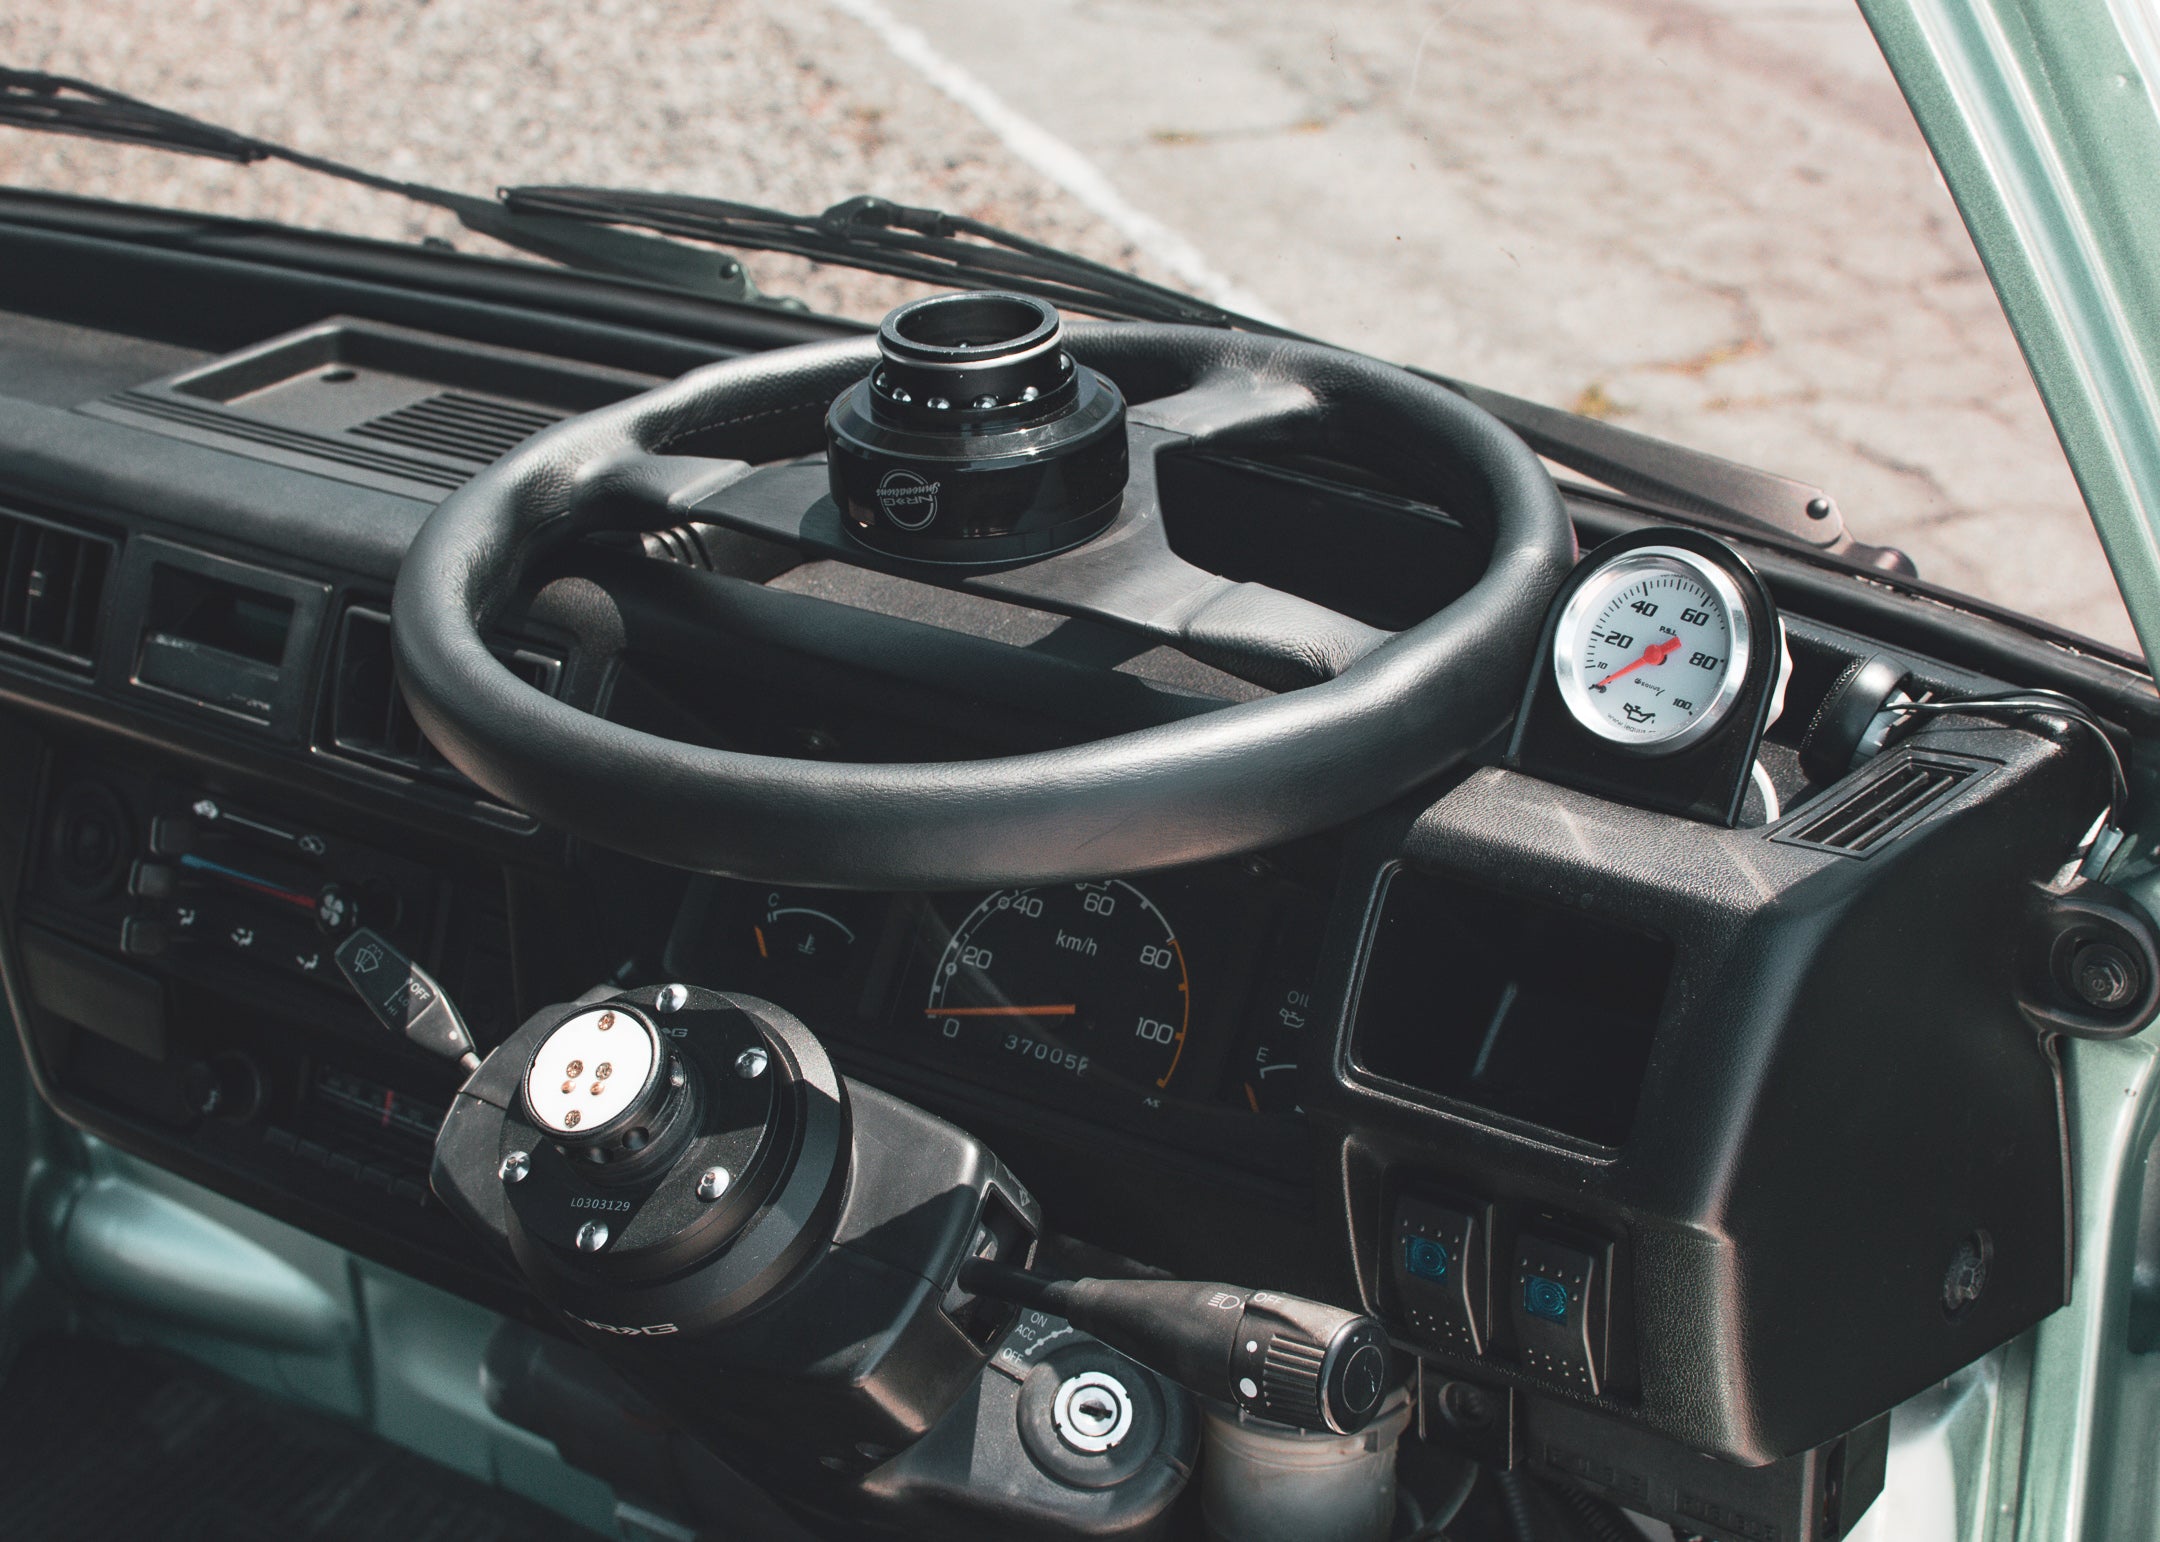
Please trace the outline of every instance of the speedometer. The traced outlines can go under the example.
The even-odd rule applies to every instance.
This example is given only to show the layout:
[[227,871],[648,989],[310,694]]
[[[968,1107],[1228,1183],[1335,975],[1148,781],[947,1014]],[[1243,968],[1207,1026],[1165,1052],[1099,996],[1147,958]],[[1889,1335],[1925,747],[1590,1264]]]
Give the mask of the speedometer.
[[1600,739],[1647,754],[1669,753],[1704,739],[1728,716],[1747,679],[1753,640],[1746,606],[1730,576],[1717,564],[1694,551],[1675,546],[1638,546],[1600,566],[1569,598],[1555,629],[1552,662],[1562,699],[1577,722]]
[[923,1014],[934,1032],[956,1051],[1042,1077],[1125,1083],[1156,1092],[1168,1088],[1182,1058],[1190,1015],[1191,991],[1182,948],[1167,918],[1142,891],[1121,879],[998,891],[983,899],[956,927],[936,966]]

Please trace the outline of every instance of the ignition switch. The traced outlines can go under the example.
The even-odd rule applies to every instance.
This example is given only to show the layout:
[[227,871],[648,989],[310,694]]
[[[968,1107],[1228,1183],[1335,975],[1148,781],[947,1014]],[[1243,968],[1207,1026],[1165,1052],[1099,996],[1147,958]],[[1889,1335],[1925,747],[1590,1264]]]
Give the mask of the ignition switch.
[[1122,1381],[1106,1371],[1092,1370],[1068,1378],[1058,1387],[1053,1404],[1053,1424],[1060,1438],[1076,1451],[1093,1454],[1111,1450],[1122,1442],[1133,1426],[1132,1396]]

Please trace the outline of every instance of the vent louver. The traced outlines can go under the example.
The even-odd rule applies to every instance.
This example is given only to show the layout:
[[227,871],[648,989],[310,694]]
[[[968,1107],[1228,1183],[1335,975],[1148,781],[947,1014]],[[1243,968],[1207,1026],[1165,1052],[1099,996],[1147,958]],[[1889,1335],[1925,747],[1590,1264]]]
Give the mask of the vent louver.
[[1951,761],[1913,756],[1870,779],[1825,810],[1811,813],[1791,831],[1779,834],[1778,840],[1857,857],[1868,857],[1942,804],[1977,768]]
[[0,511],[0,644],[85,673],[94,668],[105,585],[115,550],[112,541],[22,515]]
[[[389,615],[365,606],[351,606],[342,618],[334,662],[325,748],[345,756],[468,791],[478,790],[446,760],[423,735],[395,680]],[[499,643],[490,645],[511,671],[536,689],[554,695],[561,676],[561,661],[525,647]]]
[[353,435],[483,465],[491,463],[533,435],[562,419],[563,414],[521,404],[479,397],[456,391],[445,391],[359,424],[348,431]]

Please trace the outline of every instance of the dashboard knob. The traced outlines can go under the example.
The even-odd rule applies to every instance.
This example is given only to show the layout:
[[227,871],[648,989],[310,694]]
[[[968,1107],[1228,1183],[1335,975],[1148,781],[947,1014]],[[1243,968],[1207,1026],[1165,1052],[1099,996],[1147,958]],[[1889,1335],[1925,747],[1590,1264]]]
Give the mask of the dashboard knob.
[[128,812],[116,794],[102,783],[85,781],[70,785],[55,802],[48,835],[51,874],[55,882],[77,899],[98,900],[108,895],[124,868],[132,834]]
[[226,1052],[186,1065],[181,1074],[182,1097],[190,1110],[199,1116],[235,1123],[247,1122],[261,1109],[266,1083],[261,1069],[251,1057],[237,1052]]
[[2086,1006],[2105,1011],[2119,1010],[2134,1001],[2142,992],[2144,983],[2141,969],[2127,950],[2111,942],[2102,940],[2085,943],[2077,949],[2070,963],[2070,979],[2076,995]]

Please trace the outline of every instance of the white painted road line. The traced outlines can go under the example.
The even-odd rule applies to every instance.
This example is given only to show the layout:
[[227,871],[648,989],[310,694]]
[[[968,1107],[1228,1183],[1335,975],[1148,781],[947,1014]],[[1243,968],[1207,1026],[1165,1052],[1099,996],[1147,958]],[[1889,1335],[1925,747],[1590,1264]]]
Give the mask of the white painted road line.
[[941,52],[922,31],[894,16],[879,0],[826,0],[829,6],[873,31],[895,57],[912,67],[933,87],[972,114],[1013,153],[1111,225],[1197,295],[1218,305],[1276,325],[1282,324],[1263,302],[1217,270],[1189,240],[1129,202],[1092,161],[1061,139],[1011,107],[980,78]]

